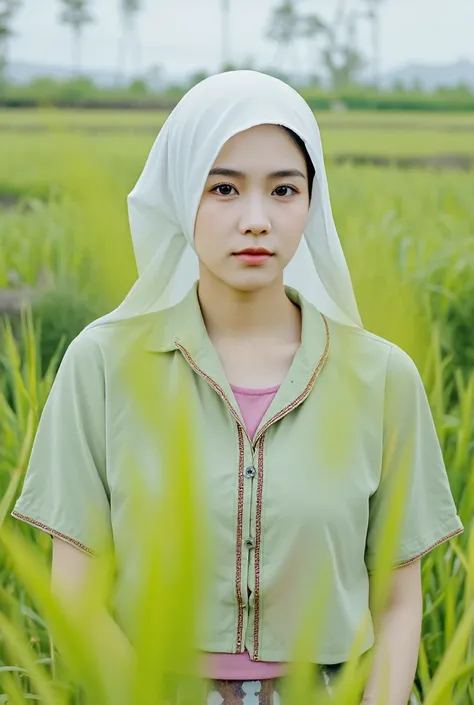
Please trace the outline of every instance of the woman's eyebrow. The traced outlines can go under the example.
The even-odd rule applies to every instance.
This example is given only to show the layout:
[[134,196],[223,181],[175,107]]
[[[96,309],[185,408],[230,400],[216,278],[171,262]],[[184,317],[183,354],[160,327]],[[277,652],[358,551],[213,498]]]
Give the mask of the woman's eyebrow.
[[[209,177],[214,176],[220,176],[237,178],[246,179],[246,174],[240,171],[223,167],[215,167],[209,173]],[[302,172],[296,169],[284,169],[272,172],[267,175],[268,179],[278,178],[299,177],[305,179],[307,178]]]

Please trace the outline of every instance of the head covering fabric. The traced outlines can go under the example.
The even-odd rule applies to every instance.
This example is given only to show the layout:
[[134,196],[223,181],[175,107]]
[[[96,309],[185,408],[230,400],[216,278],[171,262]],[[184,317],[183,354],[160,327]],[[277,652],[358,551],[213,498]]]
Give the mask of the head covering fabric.
[[302,137],[315,168],[313,194],[303,238],[295,255],[284,271],[284,283],[294,288],[329,318],[345,325],[362,327],[348,268],[333,219],[319,129],[310,107],[298,92],[281,80],[256,71],[240,70],[212,75],[189,90],[170,114],[155,141],[138,182],[128,197],[129,217],[134,250],[139,277],[123,302],[112,312],[92,323],[88,327],[132,317],[169,308],[184,298],[199,276],[198,260],[194,247],[194,225],[202,194],[210,169],[225,143],[233,136],[252,127],[263,124],[283,125]]

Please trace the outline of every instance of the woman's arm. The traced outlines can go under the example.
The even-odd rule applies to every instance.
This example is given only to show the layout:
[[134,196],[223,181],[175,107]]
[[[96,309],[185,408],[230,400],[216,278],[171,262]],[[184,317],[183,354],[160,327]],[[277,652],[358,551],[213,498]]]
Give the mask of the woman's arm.
[[[363,702],[373,705],[407,705],[415,677],[420,643],[423,606],[421,582],[421,561],[419,560],[394,571],[392,593],[386,609],[379,619],[374,621],[376,643],[373,669],[365,690]],[[386,672],[388,676],[388,694],[379,702],[380,694]]]
[[[80,594],[86,583],[87,574],[91,567],[91,563],[94,559],[68,543],[54,536],[53,543],[52,582],[52,590],[63,603],[68,611],[74,612],[74,605],[78,601]],[[133,659],[133,647],[105,607],[98,614],[94,614],[94,632],[106,651],[100,650],[104,653],[109,652],[112,644],[116,650],[116,654],[124,667],[131,664]]]

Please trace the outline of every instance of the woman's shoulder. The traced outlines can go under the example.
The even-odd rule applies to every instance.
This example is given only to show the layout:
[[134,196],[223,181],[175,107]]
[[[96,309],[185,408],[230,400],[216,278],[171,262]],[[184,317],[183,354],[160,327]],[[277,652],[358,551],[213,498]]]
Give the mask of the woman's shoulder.
[[80,362],[81,366],[89,364],[108,366],[112,361],[116,361],[138,346],[142,341],[146,341],[147,337],[156,326],[161,313],[151,313],[117,321],[99,321],[83,329],[71,342],[66,352],[65,360]]
[[390,340],[363,328],[348,326],[332,321],[328,321],[333,349],[338,350],[346,360],[351,359],[361,364],[365,362],[369,365],[382,364],[387,373],[411,375],[418,375],[418,369],[414,360],[404,347]]

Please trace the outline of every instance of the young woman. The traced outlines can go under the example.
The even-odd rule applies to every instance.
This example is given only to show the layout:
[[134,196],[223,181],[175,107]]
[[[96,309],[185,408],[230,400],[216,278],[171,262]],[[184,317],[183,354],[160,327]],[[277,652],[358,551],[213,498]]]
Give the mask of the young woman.
[[[334,674],[349,657],[350,648],[368,610],[377,544],[397,478],[407,474],[406,509],[394,563],[392,594],[382,619],[368,625],[360,648],[363,655],[375,645],[375,665],[364,696],[369,703],[377,692],[379,673],[378,653],[386,649],[390,664],[390,705],[406,705],[416,668],[421,618],[420,556],[464,529],[456,512],[425,391],[415,364],[399,347],[364,330],[332,215],[317,122],[303,98],[285,83],[256,71],[236,71],[210,77],[190,90],[165,122],[128,204],[139,278],[121,306],[80,334],[68,350],[43,413],[24,487],[12,515],[54,536],[53,578],[57,584],[78,584],[99,543],[86,518],[92,507],[103,519],[120,560],[127,561],[123,448],[139,448],[139,472],[154,479],[167,470],[141,421],[135,417],[120,376],[132,347],[148,374],[151,396],[159,383],[171,388],[178,375],[183,382],[202,451],[200,470],[209,510],[217,566],[209,581],[207,619],[198,647],[207,655],[203,675],[211,681],[209,703],[277,703],[279,685],[316,578],[328,570],[331,583],[324,630],[314,636],[313,660],[329,687]],[[127,330],[126,345],[117,346],[116,331]]]

